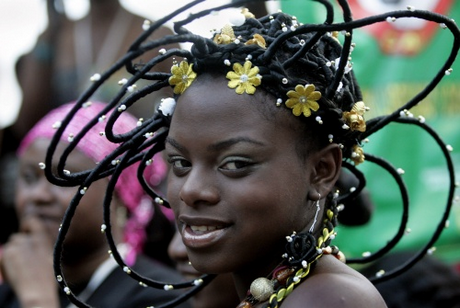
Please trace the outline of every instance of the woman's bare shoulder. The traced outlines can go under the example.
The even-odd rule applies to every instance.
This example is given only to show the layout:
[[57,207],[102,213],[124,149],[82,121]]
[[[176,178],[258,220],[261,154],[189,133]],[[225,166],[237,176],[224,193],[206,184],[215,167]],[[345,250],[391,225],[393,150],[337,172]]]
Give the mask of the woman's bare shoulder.
[[312,274],[293,291],[291,295],[286,298],[283,304],[283,308],[293,307],[297,308],[306,307],[338,307],[345,308],[349,307],[358,308],[364,307],[383,308],[387,307],[383,299],[380,294],[370,281],[359,273],[348,266],[338,261],[332,257],[328,256],[322,258]]

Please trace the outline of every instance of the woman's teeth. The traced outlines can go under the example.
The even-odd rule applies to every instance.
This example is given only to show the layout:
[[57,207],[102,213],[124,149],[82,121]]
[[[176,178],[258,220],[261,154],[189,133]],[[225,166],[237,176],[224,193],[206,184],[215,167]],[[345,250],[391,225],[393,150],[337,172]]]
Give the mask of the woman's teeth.
[[191,227],[190,225],[191,230],[195,232],[200,232],[213,231],[217,229],[221,229],[223,227],[219,226],[196,226],[192,225]]

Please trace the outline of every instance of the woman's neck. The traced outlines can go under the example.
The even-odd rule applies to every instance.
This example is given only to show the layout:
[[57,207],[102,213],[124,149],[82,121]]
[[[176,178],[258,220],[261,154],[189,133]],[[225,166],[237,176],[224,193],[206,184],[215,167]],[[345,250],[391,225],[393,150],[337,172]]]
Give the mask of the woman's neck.
[[[244,299],[247,295],[250,286],[253,281],[258,278],[263,277],[270,279],[272,278],[273,271],[280,265],[282,261],[281,257],[277,258],[272,258],[268,259],[266,258],[257,260],[246,266],[244,268],[234,272],[233,277],[237,293],[240,299]],[[281,256],[282,252],[278,253],[271,253],[268,255],[275,256]]]

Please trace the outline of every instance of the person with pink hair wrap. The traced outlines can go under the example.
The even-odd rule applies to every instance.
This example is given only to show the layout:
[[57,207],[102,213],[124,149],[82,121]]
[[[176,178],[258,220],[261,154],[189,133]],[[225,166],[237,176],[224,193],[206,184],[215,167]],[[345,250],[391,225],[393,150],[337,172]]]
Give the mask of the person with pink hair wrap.
[[[120,198],[127,209],[129,218],[125,227],[124,240],[130,247],[126,257],[126,263],[130,265],[134,263],[136,254],[141,250],[146,237],[145,228],[153,215],[153,208],[151,200],[147,197],[137,179],[136,171],[138,164],[134,164],[122,172],[118,181],[115,187],[116,194]],[[52,139],[56,129],[49,129],[58,124],[75,104],[71,103],[62,106],[53,110],[36,124],[26,135],[21,142],[18,151],[19,157],[31,143],[38,138]],[[116,144],[108,142],[106,138],[101,138],[101,133],[104,129],[103,120],[100,123],[96,124],[78,144],[77,149],[93,160],[96,163],[111,152],[116,148]],[[81,109],[66,129],[63,136],[68,136],[78,131],[93,117],[103,110],[105,103],[97,102],[90,102],[87,107]],[[160,155],[157,155],[150,166],[146,170],[146,176],[149,182],[152,187],[159,187],[165,176],[167,171],[167,167]],[[130,130],[137,125],[138,120],[127,112],[120,117],[115,128],[115,133],[123,133]],[[173,219],[173,215],[171,210],[161,206],[162,211],[170,218]],[[67,137],[60,140],[67,142]]]
[[[33,127],[23,139],[18,149],[19,169],[16,188],[16,210],[20,224],[19,232],[12,235],[4,247],[0,262],[5,283],[0,286],[0,307],[6,307],[52,307],[72,307],[64,293],[58,290],[52,267],[52,248],[63,216],[71,199],[77,191],[77,187],[59,187],[48,182],[42,169],[47,148],[56,130],[75,103],[69,103],[52,110]],[[178,295],[176,291],[168,292],[154,291],[144,288],[125,274],[109,256],[107,243],[103,231],[101,205],[105,197],[105,189],[108,179],[100,179],[85,192],[87,201],[81,203],[75,213],[75,221],[70,228],[70,237],[66,240],[63,260],[65,277],[73,282],[72,292],[77,292],[91,304],[97,307],[143,307],[166,302]],[[142,252],[146,238],[146,228],[156,214],[171,220],[172,214],[168,208],[156,207],[137,180],[138,162],[122,171],[115,188],[111,205],[114,215],[111,226],[126,263],[134,269],[147,270],[151,278],[160,280],[181,279],[179,274],[165,265],[146,257]],[[104,133],[104,120],[110,116],[108,112],[79,142],[66,163],[66,172],[81,172],[91,168],[115,149],[117,145],[108,141]],[[77,113],[66,128],[58,146],[61,152],[88,121],[103,110],[106,104],[99,102],[88,102]],[[158,191],[167,171],[167,166],[158,154],[145,170],[144,176],[150,186]],[[118,120],[114,133],[119,134],[131,130],[140,121],[125,111]]]

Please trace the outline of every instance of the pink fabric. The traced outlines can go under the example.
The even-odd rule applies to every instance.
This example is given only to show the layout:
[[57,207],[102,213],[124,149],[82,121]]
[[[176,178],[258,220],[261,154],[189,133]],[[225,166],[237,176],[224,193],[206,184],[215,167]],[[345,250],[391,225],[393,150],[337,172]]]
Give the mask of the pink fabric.
[[[153,208],[150,200],[143,190],[137,179],[137,163],[123,170],[115,187],[115,192],[127,207],[131,218],[126,222],[124,240],[131,248],[125,261],[129,266],[134,263],[137,252],[141,251],[146,237],[145,228],[153,214]],[[34,126],[23,139],[18,150],[19,157],[31,143],[38,138],[51,139],[56,130],[52,127],[59,124],[75,104],[70,102],[51,111]],[[97,163],[119,146],[109,141],[105,135],[101,136],[99,132],[104,132],[106,120],[98,122],[77,145],[77,149]],[[61,137],[61,141],[68,142],[68,137],[76,134],[107,105],[103,102],[92,102],[89,106],[81,108],[72,119]],[[146,168],[144,176],[152,187],[159,185],[166,175],[167,166],[158,153],[154,158],[152,164]],[[119,134],[127,132],[136,127],[138,122],[136,118],[127,112],[123,112],[114,125],[114,133]],[[163,208],[166,216],[171,217],[170,209]],[[110,116],[106,114],[106,119]]]

